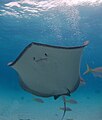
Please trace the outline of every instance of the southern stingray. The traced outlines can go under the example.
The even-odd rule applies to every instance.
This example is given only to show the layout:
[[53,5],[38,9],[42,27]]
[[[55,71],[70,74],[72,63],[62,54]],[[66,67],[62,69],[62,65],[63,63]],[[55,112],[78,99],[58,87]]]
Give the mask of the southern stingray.
[[[88,41],[85,41],[83,45],[79,46],[71,47],[65,47],[48,45],[34,42],[28,45],[20,54],[14,62],[10,62],[8,65],[12,67],[12,68],[16,70],[20,78],[20,84],[23,89],[35,95],[42,97],[49,97],[53,96],[55,100],[56,99],[60,96],[63,96],[64,104],[64,105],[66,109],[65,95],[71,96],[70,95],[71,93],[75,91],[78,87],[80,83],[80,59],[83,48],[88,45]],[[65,108],[64,113],[62,119],[63,119],[66,110]]]

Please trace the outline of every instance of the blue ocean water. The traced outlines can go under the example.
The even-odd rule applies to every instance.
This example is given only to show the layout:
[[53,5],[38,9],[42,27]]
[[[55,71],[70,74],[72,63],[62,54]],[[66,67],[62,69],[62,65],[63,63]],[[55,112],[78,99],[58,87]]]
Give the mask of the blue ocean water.
[[36,42],[53,45],[64,46],[75,46],[83,44],[84,41],[89,40],[89,45],[84,49],[81,60],[81,64],[80,69],[81,77],[85,80],[86,84],[79,87],[70,97],[78,101],[77,105],[68,104],[72,111],[66,113],[64,120],[72,119],[73,120],[102,120],[102,78],[97,77],[92,74],[84,75],[83,74],[86,70],[86,64],[93,68],[100,67],[102,66],[102,6],[102,0],[93,1],[83,0],[83,2],[76,0],[69,1],[65,0],[60,1],[56,0],[14,0],[1,0],[0,3],[0,120],[60,120],[63,113],[59,108],[63,106],[63,102],[61,98],[55,101],[53,98],[40,98],[45,101],[44,105],[33,100],[34,96],[26,92],[20,87],[19,82],[19,78],[18,74],[7,65],[9,62],[14,61],[21,52],[26,46],[32,42]]

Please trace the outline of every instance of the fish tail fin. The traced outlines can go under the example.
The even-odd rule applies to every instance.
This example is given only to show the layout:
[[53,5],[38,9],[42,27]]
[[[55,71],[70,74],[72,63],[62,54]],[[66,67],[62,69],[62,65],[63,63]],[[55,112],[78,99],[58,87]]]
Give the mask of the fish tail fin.
[[86,67],[87,65],[87,70],[82,74],[85,75],[91,72],[92,72],[92,67],[91,69],[87,63]]
[[63,120],[66,112],[66,99],[64,95],[62,96],[64,103],[64,112],[62,117],[61,120]]

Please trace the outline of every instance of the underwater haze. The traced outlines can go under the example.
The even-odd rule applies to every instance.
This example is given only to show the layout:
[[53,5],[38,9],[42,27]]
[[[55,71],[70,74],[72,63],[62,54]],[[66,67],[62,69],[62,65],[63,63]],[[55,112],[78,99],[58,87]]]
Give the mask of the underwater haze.
[[63,101],[61,97],[56,100],[53,99],[53,97],[48,98],[38,97],[31,94],[25,91],[20,87],[19,83],[19,79],[20,79],[18,75],[12,68],[8,66],[8,63],[15,60],[25,47],[29,44],[33,42],[42,43],[46,44],[66,47],[73,46],[78,46],[82,45],[84,41],[88,40],[89,42],[88,46],[84,49],[81,57],[80,70],[81,77],[84,79],[84,83],[80,85],[78,89],[73,93],[72,93],[70,97],[66,97],[67,100],[74,99],[74,100],[67,102],[68,109],[63,120],[102,120],[102,70],[99,74],[95,74],[91,73],[85,75],[83,74],[87,68],[87,64],[92,68],[102,67],[102,0],[0,0],[0,120],[61,120],[63,112]]

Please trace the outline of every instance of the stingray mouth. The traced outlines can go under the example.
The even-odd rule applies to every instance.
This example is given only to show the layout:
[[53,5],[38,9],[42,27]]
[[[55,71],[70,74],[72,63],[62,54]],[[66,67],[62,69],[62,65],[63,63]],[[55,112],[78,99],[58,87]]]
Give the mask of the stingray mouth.
[[35,60],[35,62],[38,62],[45,61],[49,58],[42,58]]
[[47,53],[43,54],[46,56],[44,57],[40,57],[42,58],[36,59],[34,56],[33,59],[35,62],[39,62],[46,61],[48,58],[48,54]]
[[33,59],[36,63],[37,62],[47,61],[48,58],[42,58],[36,59],[34,56]]

